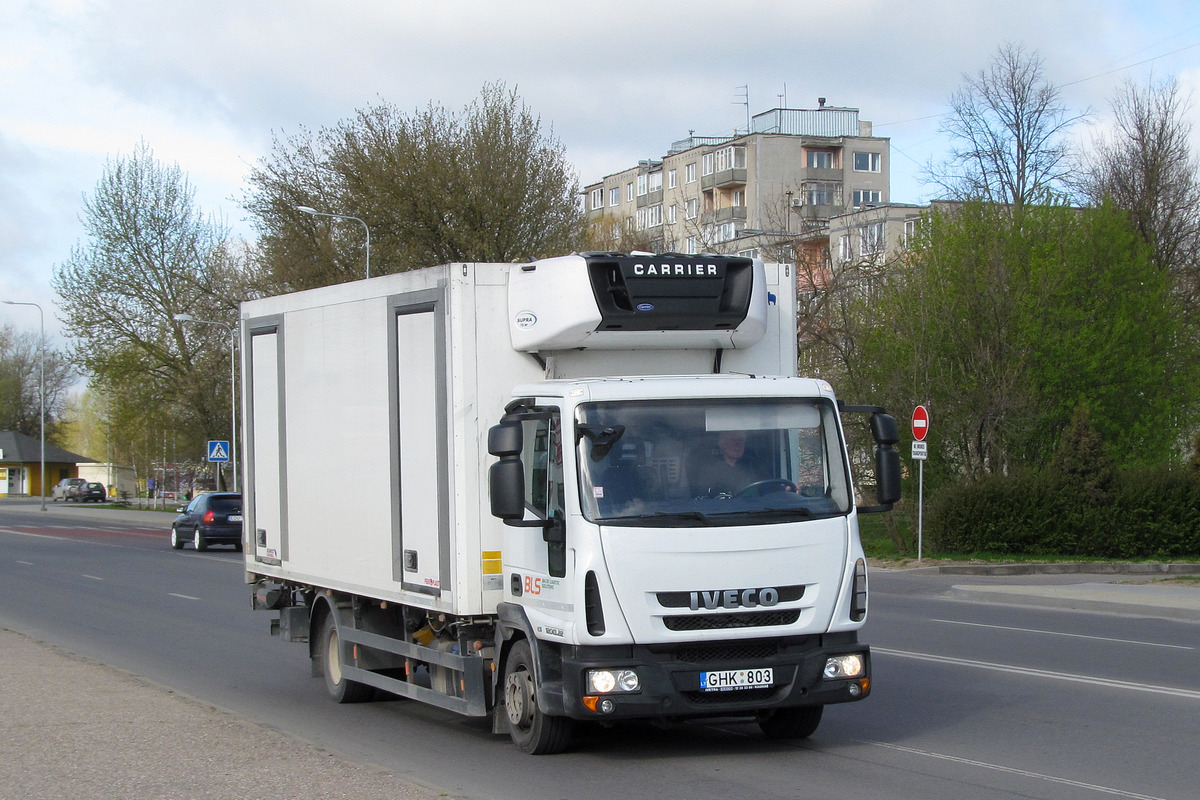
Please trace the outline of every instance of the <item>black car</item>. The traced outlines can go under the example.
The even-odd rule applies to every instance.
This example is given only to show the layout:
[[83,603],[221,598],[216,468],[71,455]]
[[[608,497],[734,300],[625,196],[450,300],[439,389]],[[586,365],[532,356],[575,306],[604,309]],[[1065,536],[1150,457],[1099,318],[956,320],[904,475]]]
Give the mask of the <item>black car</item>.
[[197,551],[204,551],[211,544],[232,544],[236,550],[242,551],[242,496],[237,493],[213,493],[198,494],[186,507],[179,509],[180,513],[173,523],[171,529],[171,546],[180,550],[190,540]]
[[104,485],[98,482],[88,482],[88,483],[80,485],[69,495],[69,499],[74,499],[80,502],[95,502],[99,503],[104,501],[106,494]]

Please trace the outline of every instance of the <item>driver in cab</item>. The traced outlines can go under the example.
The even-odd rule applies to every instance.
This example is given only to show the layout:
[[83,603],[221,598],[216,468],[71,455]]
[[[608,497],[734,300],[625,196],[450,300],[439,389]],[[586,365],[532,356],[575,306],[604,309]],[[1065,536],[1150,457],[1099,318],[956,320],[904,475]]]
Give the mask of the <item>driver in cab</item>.
[[698,494],[709,497],[728,496],[733,495],[760,479],[745,461],[746,442],[746,432],[737,430],[727,430],[720,433],[717,440],[717,456],[705,461],[698,472],[697,484],[694,488]]

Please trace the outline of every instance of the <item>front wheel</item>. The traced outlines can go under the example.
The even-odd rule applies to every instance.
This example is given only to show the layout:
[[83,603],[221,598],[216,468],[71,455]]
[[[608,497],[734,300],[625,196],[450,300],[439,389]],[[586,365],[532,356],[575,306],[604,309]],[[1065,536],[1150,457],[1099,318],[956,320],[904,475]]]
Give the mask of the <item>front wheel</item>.
[[780,709],[760,715],[757,721],[760,728],[767,737],[774,739],[789,739],[806,738],[815,732],[822,718],[824,705]]
[[182,549],[184,545],[184,539],[180,536],[176,527],[172,525],[170,540],[172,548],[177,549]]
[[514,643],[505,665],[504,682],[504,710],[508,719],[510,736],[519,749],[528,754],[536,755],[559,753],[568,746],[572,730],[572,722],[569,718],[550,716],[544,713],[537,703],[536,685],[534,680],[532,651],[528,640],[521,639]]
[[347,679],[343,672],[340,657],[340,638],[332,612],[323,616],[318,637],[320,652],[316,655],[320,658],[326,688],[331,698],[339,703],[355,703],[367,701],[373,694],[371,686]]

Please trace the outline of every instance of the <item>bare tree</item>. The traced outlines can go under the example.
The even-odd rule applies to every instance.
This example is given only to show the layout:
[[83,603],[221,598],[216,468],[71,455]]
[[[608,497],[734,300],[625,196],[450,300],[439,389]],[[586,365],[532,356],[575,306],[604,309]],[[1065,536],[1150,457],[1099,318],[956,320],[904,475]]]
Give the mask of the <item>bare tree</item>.
[[965,78],[963,84],[950,98],[951,110],[940,127],[953,141],[946,161],[926,167],[926,179],[947,191],[952,199],[973,199],[1008,204],[1018,209],[1050,193],[1062,190],[1070,169],[1070,150],[1064,133],[1085,115],[1070,115],[1056,86],[1045,81],[1042,57],[1018,44],[1001,45],[988,68]]
[[1174,276],[1176,288],[1190,309],[1200,309],[1200,207],[1195,200],[1200,194],[1200,163],[1190,149],[1192,126],[1185,117],[1190,105],[1181,95],[1178,81],[1174,78],[1140,87],[1128,79],[1111,100],[1116,122],[1110,135],[1097,139],[1088,159],[1081,188],[1086,197],[1096,206],[1107,198],[1128,212],[1143,239],[1152,247],[1154,263]]
[[251,174],[243,205],[256,217],[264,278],[273,292],[308,288],[357,279],[363,275],[363,228],[297,212],[297,206],[309,206],[321,212],[352,215],[365,221],[372,241],[371,273],[383,274],[454,261],[508,261],[567,253],[583,244],[585,222],[578,201],[578,182],[561,145],[512,91],[497,84],[485,86],[477,100],[457,114],[435,104],[409,115],[386,102],[363,110],[334,127],[274,141],[273,152]]
[[36,438],[40,432],[42,406],[39,395],[44,370],[46,426],[47,439],[62,443],[61,432],[68,390],[75,377],[64,355],[54,350],[46,350],[44,365],[38,331],[21,332],[11,325],[0,326],[0,430],[13,430]]

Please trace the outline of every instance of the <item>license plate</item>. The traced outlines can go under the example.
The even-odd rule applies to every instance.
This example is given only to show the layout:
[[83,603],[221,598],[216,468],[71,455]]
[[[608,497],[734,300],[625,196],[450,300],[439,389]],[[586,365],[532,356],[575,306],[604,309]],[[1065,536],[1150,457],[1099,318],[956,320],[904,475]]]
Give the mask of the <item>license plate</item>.
[[228,522],[242,522],[244,517],[240,514],[232,514],[228,516]]
[[773,686],[773,668],[767,668],[748,669],[700,672],[700,690],[705,691],[730,691],[746,689],[767,688]]

